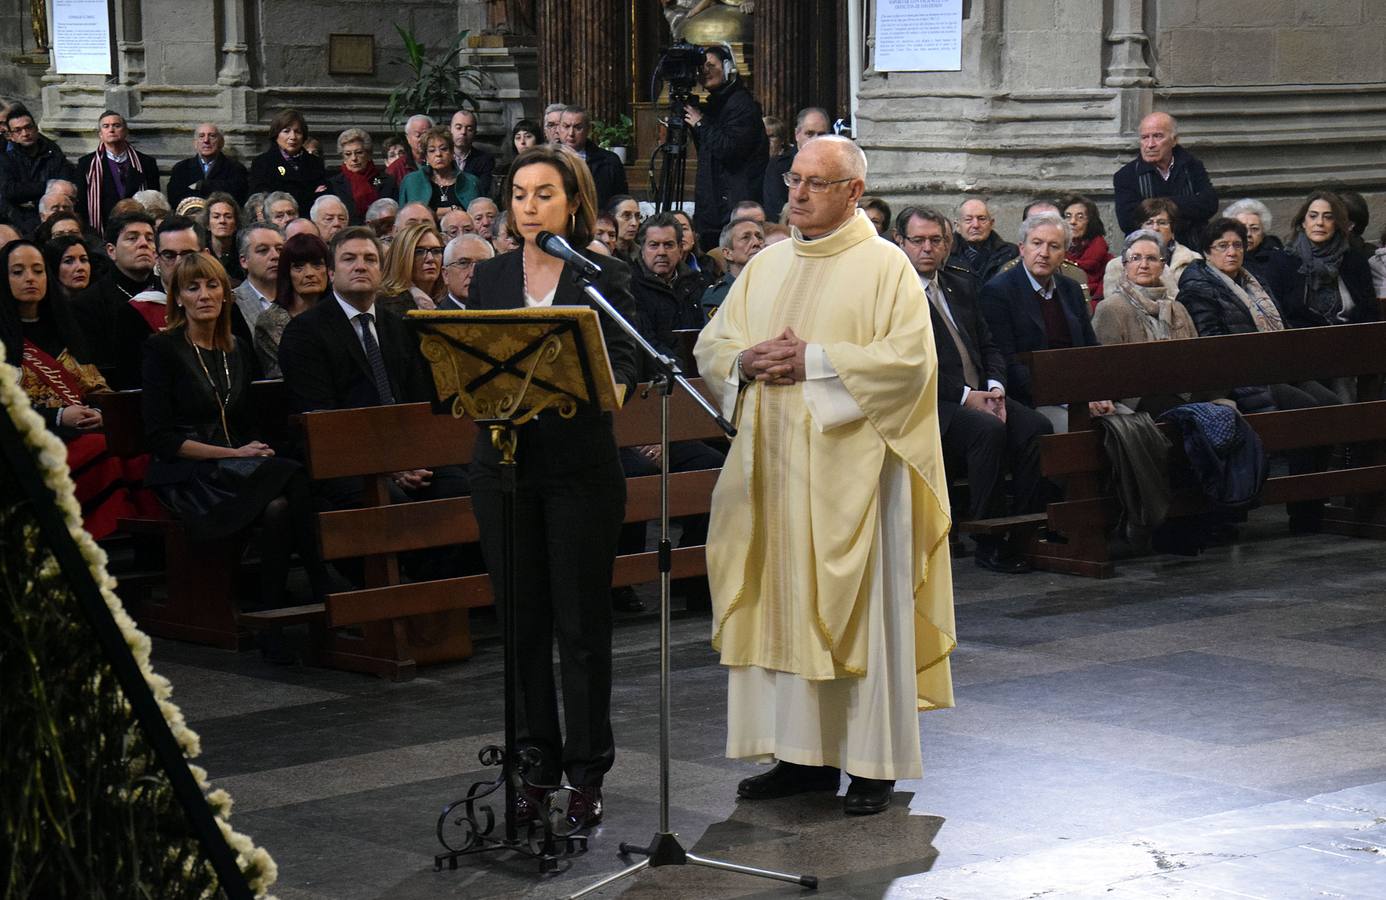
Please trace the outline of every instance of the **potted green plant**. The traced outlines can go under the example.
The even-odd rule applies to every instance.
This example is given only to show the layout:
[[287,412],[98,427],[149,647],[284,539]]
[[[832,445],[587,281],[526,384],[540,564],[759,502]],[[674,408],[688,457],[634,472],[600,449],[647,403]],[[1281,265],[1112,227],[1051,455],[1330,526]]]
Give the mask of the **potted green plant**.
[[611,150],[625,163],[627,150],[633,139],[633,122],[630,116],[623,114],[615,121],[610,123],[594,120],[592,128],[593,138],[600,147]]
[[483,85],[483,74],[479,68],[457,61],[469,32],[464,30],[457,35],[441,57],[431,58],[423,44],[407,29],[395,25],[404,45],[405,55],[390,61],[408,67],[413,79],[401,83],[392,90],[388,97],[384,115],[386,124],[394,131],[399,131],[409,116],[421,114],[444,120],[461,108],[478,109],[479,105],[476,93]]

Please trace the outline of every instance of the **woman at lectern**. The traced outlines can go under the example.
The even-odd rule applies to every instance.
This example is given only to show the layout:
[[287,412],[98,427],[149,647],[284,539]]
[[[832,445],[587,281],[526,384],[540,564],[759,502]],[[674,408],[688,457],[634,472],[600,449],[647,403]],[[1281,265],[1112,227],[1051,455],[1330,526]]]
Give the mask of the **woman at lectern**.
[[[546,412],[517,430],[516,575],[514,609],[501,608],[502,615],[516,615],[519,695],[519,746],[539,749],[543,761],[529,781],[555,786],[563,775],[573,789],[567,811],[570,823],[580,829],[597,824],[602,816],[601,785],[614,760],[614,741],[610,719],[612,615],[610,592],[619,531],[624,514],[625,486],[610,414],[581,409],[571,420]],[[512,165],[500,195],[508,204],[507,228],[523,249],[478,263],[470,289],[469,309],[508,309],[551,306],[590,306],[573,267],[539,249],[537,238],[544,230],[563,237],[574,247],[585,248],[592,240],[596,216],[595,189],[586,163],[566,148],[540,146],[519,154]],[[502,532],[498,453],[484,432],[478,439],[471,475],[472,496],[487,565],[500,596]],[[633,320],[635,309],[627,264],[612,257],[590,254],[601,270],[595,286],[624,317]],[[615,379],[630,395],[639,369],[635,342],[603,314],[602,330]],[[524,817],[539,817],[544,792],[529,788],[522,793],[519,810]],[[551,651],[557,637],[565,714],[560,727]]]

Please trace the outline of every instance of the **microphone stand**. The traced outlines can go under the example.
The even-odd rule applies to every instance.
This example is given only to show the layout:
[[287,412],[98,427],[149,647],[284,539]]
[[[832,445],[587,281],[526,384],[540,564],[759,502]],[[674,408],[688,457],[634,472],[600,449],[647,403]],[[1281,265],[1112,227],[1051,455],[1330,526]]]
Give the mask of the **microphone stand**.
[[670,826],[670,742],[671,708],[670,675],[670,593],[672,550],[669,535],[669,465],[670,399],[676,385],[692,397],[729,437],[736,436],[736,430],[684,376],[677,362],[656,350],[631,323],[617,311],[593,284],[595,267],[589,262],[587,267],[575,266],[587,297],[633,340],[658,371],[655,381],[661,395],[661,503],[658,563],[660,578],[660,644],[659,765],[660,776],[659,829],[646,847],[621,842],[619,849],[622,855],[642,855],[643,859],[571,895],[569,900],[576,900],[650,867],[695,865],[796,884],[816,890],[816,876],[789,874],[703,857],[687,852]]

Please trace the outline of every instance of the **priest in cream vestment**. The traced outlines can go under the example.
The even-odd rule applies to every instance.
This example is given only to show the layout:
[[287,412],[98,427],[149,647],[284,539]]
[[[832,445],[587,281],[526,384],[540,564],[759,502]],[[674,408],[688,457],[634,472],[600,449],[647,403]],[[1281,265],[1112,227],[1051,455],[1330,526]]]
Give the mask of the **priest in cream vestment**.
[[738,794],[750,800],[839,788],[841,768],[851,776],[844,811],[862,815],[887,809],[895,780],[922,777],[918,710],[951,707],[953,699],[948,657],[955,645],[946,484],[936,412],[936,359],[926,296],[905,254],[880,237],[856,204],[865,187],[866,158],[851,140],[822,136],[803,145],[787,177],[793,238],[763,250],[746,266],[694,350],[704,382],[739,429],[713,494],[707,554],[714,609],[714,646],[729,669],[728,756],[777,761],[771,771],[742,782]]

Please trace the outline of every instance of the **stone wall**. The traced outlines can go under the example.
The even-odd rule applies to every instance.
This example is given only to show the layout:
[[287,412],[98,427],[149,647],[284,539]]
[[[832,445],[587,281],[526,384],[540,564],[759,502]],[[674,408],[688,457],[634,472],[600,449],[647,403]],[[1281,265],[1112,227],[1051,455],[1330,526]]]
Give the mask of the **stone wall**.
[[1111,174],[1136,154],[1138,120],[1155,108],[1178,116],[1182,142],[1204,161],[1223,198],[1257,197],[1267,203],[1283,225],[1306,191],[1321,184],[1355,188],[1368,196],[1379,228],[1386,211],[1380,176],[1386,155],[1386,5],[1377,0],[1046,0],[973,0],[964,28],[963,71],[952,73],[865,73],[859,103],[859,136],[872,166],[869,189],[896,204],[926,201],[950,208],[970,194],[992,197],[1005,234],[1013,233],[1022,205],[1033,196],[1078,191],[1097,199],[1110,223]]
[[20,101],[34,110],[39,108],[40,79],[47,65],[47,55],[37,52],[30,21],[28,0],[5,0],[0,6],[0,102]]

